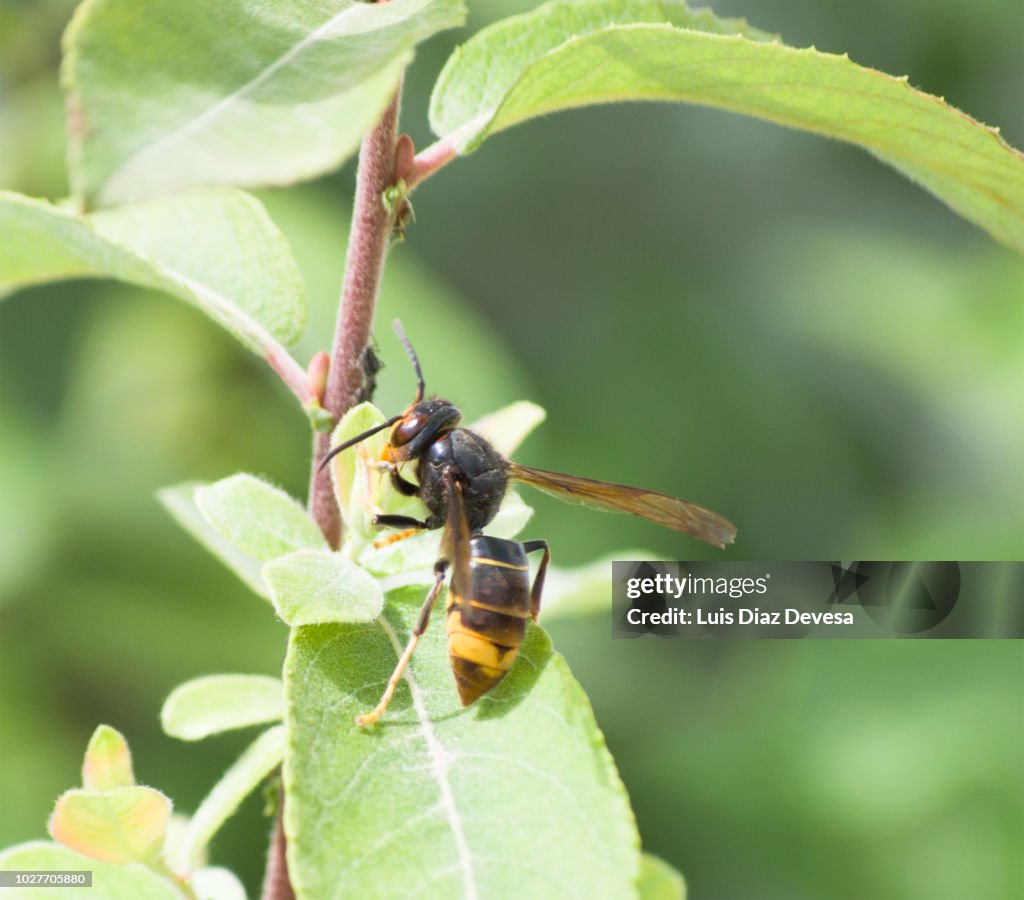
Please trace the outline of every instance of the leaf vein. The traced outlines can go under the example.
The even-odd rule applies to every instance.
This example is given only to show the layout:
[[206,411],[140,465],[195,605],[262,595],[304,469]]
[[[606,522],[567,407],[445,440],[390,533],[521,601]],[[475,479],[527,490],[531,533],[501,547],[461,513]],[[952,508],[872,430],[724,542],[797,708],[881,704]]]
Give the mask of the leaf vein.
[[[472,862],[459,810],[454,800],[448,773],[452,758],[437,738],[426,710],[421,689],[408,666],[403,676],[411,691],[413,706],[419,720],[419,729],[425,742],[432,765],[431,771],[440,793],[441,799],[440,803],[453,836],[458,856],[458,864],[462,874],[466,900],[475,900],[478,896]],[[378,621],[393,647],[398,659],[404,650],[395,631],[385,617],[381,616]]]
[[162,145],[182,140],[212,121],[270,79],[281,69],[308,49],[327,36],[347,18],[361,16],[364,12],[360,3],[355,3],[339,12],[298,41],[251,79],[176,129],[165,133],[143,145],[111,172],[108,180],[113,181],[121,171],[130,167],[136,159]]
[[612,850],[596,830],[592,821],[579,806],[575,794],[564,784],[547,773],[530,765],[526,761],[513,757],[490,753],[471,752],[467,753],[459,753],[457,758],[460,762],[469,759],[479,759],[492,761],[500,763],[503,768],[516,767],[529,775],[530,779],[544,782],[552,786],[568,798],[569,802],[568,806],[591,835],[593,844],[605,854],[611,856]]

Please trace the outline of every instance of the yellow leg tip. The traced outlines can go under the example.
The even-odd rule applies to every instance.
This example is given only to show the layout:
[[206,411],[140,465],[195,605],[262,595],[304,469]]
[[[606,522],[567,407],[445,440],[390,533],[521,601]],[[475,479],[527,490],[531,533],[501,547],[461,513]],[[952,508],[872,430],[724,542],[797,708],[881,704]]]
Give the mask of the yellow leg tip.
[[374,540],[374,548],[379,549],[421,533],[421,529],[415,528],[410,528],[402,531],[383,536]]
[[383,713],[383,709],[377,708],[368,713],[356,717],[355,721],[358,727],[363,728],[370,726],[376,723]]

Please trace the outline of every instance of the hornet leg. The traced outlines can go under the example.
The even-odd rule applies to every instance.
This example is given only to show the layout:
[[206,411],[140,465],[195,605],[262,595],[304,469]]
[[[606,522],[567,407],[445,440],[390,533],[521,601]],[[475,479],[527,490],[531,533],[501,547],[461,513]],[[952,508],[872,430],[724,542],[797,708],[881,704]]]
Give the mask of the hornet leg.
[[432,610],[445,579],[447,562],[441,559],[435,567],[435,583],[431,588],[421,609],[411,636],[389,680],[379,703],[372,711],[356,718],[356,724],[361,727],[374,724],[388,707],[399,682],[420,638],[427,628]]
[[374,541],[374,547],[379,549],[419,533],[427,528],[427,523],[409,516],[385,514],[381,513],[373,517],[372,524],[377,527],[401,527],[405,530],[392,534],[383,536]]
[[528,553],[543,549],[543,556],[540,564],[531,590],[530,605],[530,610],[533,620],[537,621],[540,610],[544,580],[551,557],[549,546],[545,540],[531,540],[523,543],[524,551]]
[[386,514],[378,514],[373,517],[372,524],[376,527],[390,527],[411,528],[421,530],[428,529],[427,523],[423,521],[410,516]]
[[415,496],[419,494],[420,490],[419,486],[405,479],[399,474],[396,469],[390,473],[391,483],[396,491],[405,496]]
[[373,467],[381,471],[387,472],[390,476],[392,485],[396,491],[406,496],[415,496],[420,492],[420,487],[404,478],[400,474],[397,465],[393,462],[383,460],[379,460],[372,463]]

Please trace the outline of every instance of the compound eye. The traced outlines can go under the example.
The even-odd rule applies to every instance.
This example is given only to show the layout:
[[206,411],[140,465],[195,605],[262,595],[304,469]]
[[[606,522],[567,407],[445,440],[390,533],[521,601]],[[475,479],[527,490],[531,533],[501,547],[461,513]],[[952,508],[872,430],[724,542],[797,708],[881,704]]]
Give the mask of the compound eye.
[[390,443],[395,446],[401,446],[407,443],[417,436],[428,423],[429,417],[422,414],[411,414],[398,423],[393,430],[390,437]]

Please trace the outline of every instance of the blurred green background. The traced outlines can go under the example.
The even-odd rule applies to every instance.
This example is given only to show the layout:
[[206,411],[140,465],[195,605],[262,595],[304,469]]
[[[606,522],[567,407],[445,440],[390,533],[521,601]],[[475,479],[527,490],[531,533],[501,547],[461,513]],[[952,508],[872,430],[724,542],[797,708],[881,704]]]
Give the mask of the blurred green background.
[[[413,378],[385,323],[400,314],[423,359],[429,387],[460,403],[469,419],[523,396],[545,405],[550,419],[518,455],[530,464],[654,487],[711,505],[740,526],[735,559],[1021,559],[1024,535],[1024,262],[859,150],[724,113],[687,107],[631,106],[569,113],[511,131],[442,173],[415,196],[417,223],[390,258],[376,332],[387,364],[377,401],[389,411],[408,401]],[[110,283],[85,282],[25,290],[0,306],[0,847],[42,835],[54,797],[77,781],[81,754],[95,724],[108,721],[130,738],[140,779],[166,790],[183,810],[192,809],[251,736],[234,734],[192,746],[163,737],[156,717],[163,698],[182,679],[219,671],[278,673],[287,633],[263,604],[179,530],[153,499],[156,488],[188,478],[214,479],[244,468],[305,496],[309,443],[304,419],[267,369],[184,304]],[[633,800],[645,845],[683,870],[694,898],[1007,898],[1024,895],[1024,687],[1024,645],[1012,642],[611,642],[607,616],[554,623],[552,635],[590,695]],[[717,2],[716,10],[897,75],[967,111],[1024,148],[1024,8],[1018,0],[910,2]],[[73,0],[0,0],[0,187],[53,197],[65,194],[58,40]],[[307,277],[312,323],[298,356],[327,346],[340,277],[352,167],[320,182],[261,196],[291,240]],[[668,559],[709,557],[714,551],[638,521],[586,512],[531,494],[537,512],[527,534],[552,538],[557,563],[574,564],[633,545]],[[268,825],[254,798],[214,841],[214,860],[236,869],[256,893]],[[450,48],[469,30],[439,38],[422,50],[408,78],[403,125],[425,146],[428,90]],[[471,30],[534,2],[471,2]]]

